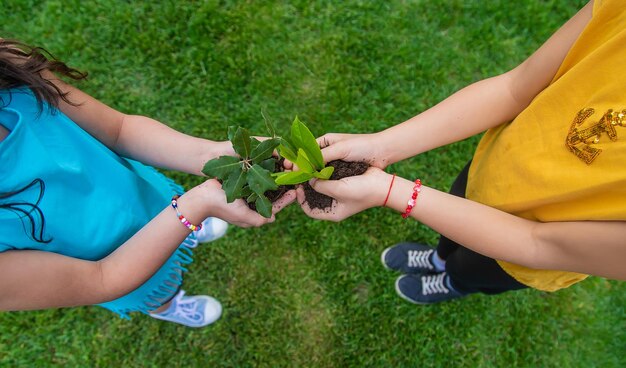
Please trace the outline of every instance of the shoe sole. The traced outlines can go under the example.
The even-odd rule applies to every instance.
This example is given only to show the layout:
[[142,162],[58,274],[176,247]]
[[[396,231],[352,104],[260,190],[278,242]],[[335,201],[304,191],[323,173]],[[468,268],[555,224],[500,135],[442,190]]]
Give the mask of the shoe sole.
[[399,287],[399,281],[404,277],[408,275],[401,275],[396,279],[395,284],[395,289],[397,294],[403,299],[413,304],[418,305],[431,305],[452,302],[455,300],[467,297],[468,294],[463,295],[446,300],[444,300],[436,302],[418,302],[414,300],[411,299],[401,292],[400,288]]
[[209,238],[204,238],[202,239],[198,238],[198,243],[207,243],[215,241],[223,237],[227,233],[228,227],[228,223],[222,219],[216,218],[210,218],[204,221],[202,225],[210,219],[206,225],[211,225],[212,228],[211,231],[212,236]]
[[413,304],[420,305],[424,305],[431,304],[433,303],[421,303],[411,299],[402,293],[399,287],[399,282],[402,278],[406,276],[407,275],[401,275],[396,279],[395,284],[395,289],[397,294],[403,299]]
[[204,327],[206,326],[214,323],[221,318],[223,310],[221,303],[216,299],[212,297],[208,296],[204,296],[207,298],[207,306],[212,305],[217,311],[216,315],[211,319],[206,321],[203,325],[198,327]]
[[[214,298],[209,296],[196,296],[196,298],[201,298],[206,300],[207,307],[212,306],[217,310],[216,316],[211,319],[204,321],[204,323],[200,325],[190,325],[181,323],[177,321],[172,320],[166,317],[163,317],[157,314],[149,313],[149,316],[156,319],[161,320],[183,326],[191,328],[200,328],[205,327],[219,320],[222,314],[223,310],[221,303]],[[206,308],[205,311],[206,314]]]
[[381,262],[386,269],[392,271],[398,271],[394,269],[393,269],[386,265],[385,261],[385,257],[388,252],[392,247],[387,247],[381,254]]

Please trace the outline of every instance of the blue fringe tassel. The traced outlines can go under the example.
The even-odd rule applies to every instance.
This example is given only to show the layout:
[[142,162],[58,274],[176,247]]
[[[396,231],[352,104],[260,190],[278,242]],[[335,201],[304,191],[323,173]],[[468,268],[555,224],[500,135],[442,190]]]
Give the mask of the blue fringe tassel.
[[[143,290],[145,285],[143,285],[129,294],[113,301],[101,304],[99,305],[114,312],[124,319],[130,319],[129,313],[134,312],[141,312],[147,314],[151,311],[156,309],[173,297],[179,290],[183,280],[184,273],[189,270],[184,266],[193,262],[193,253],[190,247],[196,244],[196,236],[192,232],[181,244],[165,264],[164,267],[169,267],[167,277],[161,276],[163,280],[157,287],[153,287],[152,290]],[[169,185],[174,194],[183,195],[184,189],[171,179],[152,168],[156,174]],[[150,278],[146,283],[152,282]],[[159,270],[157,274],[163,271]]]

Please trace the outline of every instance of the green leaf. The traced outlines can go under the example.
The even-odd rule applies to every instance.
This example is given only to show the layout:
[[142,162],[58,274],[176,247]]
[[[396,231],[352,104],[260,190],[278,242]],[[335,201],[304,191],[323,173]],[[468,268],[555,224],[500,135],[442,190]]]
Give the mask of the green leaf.
[[268,198],[263,195],[259,195],[255,202],[256,206],[256,209],[259,214],[266,218],[270,218],[272,214],[272,204],[269,200]]
[[255,193],[251,193],[247,198],[246,201],[249,203],[255,202],[258,197],[259,196]]
[[305,182],[313,178],[313,174],[301,171],[295,171],[291,172],[281,173],[275,180],[276,184],[281,185],[293,185]]
[[282,145],[288,148],[293,152],[297,152],[297,148],[293,141],[291,139],[284,137],[280,137]]
[[267,190],[274,190],[278,188],[274,180],[271,176],[269,171],[265,169],[258,164],[254,164],[248,171],[248,176],[247,181],[250,188],[254,192],[259,195],[263,195]]
[[294,150],[287,146],[282,144],[281,143],[278,147],[279,154],[284,158],[290,161],[295,162],[297,156]]
[[329,179],[334,171],[334,167],[330,166],[327,167],[318,172],[314,172],[313,175],[314,176],[318,178],[326,180]]
[[257,212],[262,216],[266,218],[270,218],[272,214],[272,204],[267,197],[263,196],[259,196],[255,201],[256,209]]
[[237,126],[229,126],[228,129],[228,140],[232,142],[233,139],[236,131],[237,130]]
[[231,142],[236,153],[240,155],[242,158],[246,159],[250,157],[251,149],[251,141],[249,132],[246,128],[238,127],[231,141]]
[[251,153],[250,153],[252,156],[252,151],[253,151],[260,145],[261,141],[256,138],[252,137],[250,139],[250,149]]
[[207,162],[202,170],[204,174],[210,177],[216,177],[222,180],[225,180],[231,172],[238,170],[242,170],[241,162],[238,157],[228,156],[221,156]]
[[274,175],[275,165],[276,160],[274,158],[270,158],[259,163],[260,166],[269,171],[272,173],[272,177]]
[[270,137],[275,138],[276,138],[276,135],[275,130],[272,123],[270,119],[262,109],[261,112],[261,113],[264,119],[266,127],[268,131]]
[[299,148],[297,157],[295,163],[301,171],[303,171],[307,173],[312,173],[317,170],[315,170],[312,165],[309,161],[307,156],[305,152],[301,149],[300,150]]
[[242,190],[243,187],[246,183],[247,176],[246,172],[242,171],[233,171],[223,183],[222,188],[226,194],[227,202],[231,203],[237,199],[243,197]]
[[[280,143],[279,139],[274,138],[263,141],[256,148],[252,150],[251,154],[252,162],[255,163],[259,163],[271,157],[274,150]],[[269,171],[273,171],[273,169]]]
[[316,170],[320,170],[325,167],[322,154],[318,144],[314,136],[306,126],[296,117],[292,125],[291,132],[291,138],[294,144],[305,151],[311,163]]
[[253,194],[252,190],[246,185],[245,184],[241,191],[241,198],[245,198]]

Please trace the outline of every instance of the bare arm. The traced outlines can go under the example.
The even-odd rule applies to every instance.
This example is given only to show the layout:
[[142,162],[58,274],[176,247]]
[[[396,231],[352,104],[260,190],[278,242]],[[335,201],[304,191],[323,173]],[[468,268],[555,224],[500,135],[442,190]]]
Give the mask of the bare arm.
[[[532,268],[571,271],[617,279],[626,280],[626,247],[624,241],[626,237],[626,222],[619,221],[611,222],[593,221],[555,222],[543,223],[524,219],[476,202],[424,187],[415,207],[410,215],[414,218],[454,241],[483,255]],[[405,211],[408,194],[412,192],[413,182],[401,178],[398,187],[394,186],[388,206],[399,212]]]
[[74,87],[61,81],[53,74],[49,72],[45,74],[46,79],[53,81],[63,92],[69,92],[68,98],[78,106],[71,105],[61,100],[59,108],[71,119],[97,139],[121,156],[128,157],[152,166],[176,170],[198,175],[204,175],[200,172],[207,160],[223,155],[235,155],[230,142],[218,142],[190,136],[177,131],[153,119],[143,116],[123,114]]
[[324,156],[326,160],[343,159],[349,161],[366,161],[377,167],[383,168],[390,164],[441,146],[464,139],[513,119],[549,84],[569,50],[591,18],[593,3],[589,3],[556,32],[532,55],[520,65],[507,73],[480,81],[462,89],[435,106],[408,120],[378,133],[360,135],[328,134],[320,138],[320,144],[325,147]]
[[[7,310],[40,309],[45,308],[95,304],[115,299],[137,288],[151,276],[167,259],[181,243],[190,231],[180,224],[172,208],[166,208],[141,230],[115,251],[100,261],[87,261],[48,252],[28,250],[7,251],[0,254],[0,309]],[[191,221],[199,221],[210,214],[211,210],[197,193],[191,192],[180,198],[180,208],[192,217]]]
[[[158,270],[178,247],[190,231],[180,223],[174,210],[168,206],[137,233],[108,256],[98,261],[87,261],[43,251],[19,250],[0,252],[0,310],[22,310],[95,304],[112,300],[127,294],[141,285]],[[240,200],[227,204],[220,184],[215,180],[208,181],[192,189],[180,198],[178,202],[180,211],[193,223],[199,223],[207,217],[218,215],[228,221],[242,227],[259,226],[274,220],[264,218],[249,209],[244,201]],[[286,195],[274,205],[274,214],[294,200],[292,196]]]
[[403,123],[388,129],[380,134],[384,146],[392,147],[390,155],[392,163],[438,147],[470,137],[487,129],[513,119],[531,102],[533,98],[549,84],[569,50],[591,18],[593,4],[590,2],[548,39],[536,52],[520,65],[507,73],[475,83],[459,91],[432,108]]
[[[593,221],[561,222],[541,223],[524,219],[473,201],[458,197],[423,186],[411,216],[448,238],[466,247],[489,257],[510,262],[531,268],[560,270],[578,272],[622,280],[626,280],[626,242],[626,222],[620,221],[611,222]],[[333,181],[318,180],[313,185],[314,189],[337,199],[331,211],[311,210],[303,200],[303,192],[298,192],[299,199],[306,213],[313,218],[339,221],[365,209],[382,205],[392,176],[376,168],[370,168],[365,175]],[[404,212],[414,184],[410,180],[396,177],[387,206],[399,212]]]

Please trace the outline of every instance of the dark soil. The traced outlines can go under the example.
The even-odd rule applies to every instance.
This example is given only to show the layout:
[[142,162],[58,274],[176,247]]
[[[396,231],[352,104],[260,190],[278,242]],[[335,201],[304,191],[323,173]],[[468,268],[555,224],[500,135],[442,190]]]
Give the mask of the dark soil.
[[[270,202],[274,203],[281,198],[283,194],[290,190],[295,189],[295,185],[285,185],[277,187],[279,189],[267,191],[263,194],[270,200]],[[281,158],[275,162],[275,168],[274,172],[283,172],[284,170],[283,163],[285,158]],[[253,210],[256,210],[256,206],[254,202],[248,202],[248,207]]]
[[[282,185],[284,186],[279,186],[277,190],[273,190],[267,191],[265,192],[265,196],[271,201],[269,202],[275,203],[278,199],[282,197],[283,194],[290,190],[295,189],[295,185]],[[250,209],[255,210],[256,210],[256,206],[254,202],[250,202],[248,203],[247,203]]]
[[[348,162],[340,160],[336,160],[328,163],[327,165],[335,168],[335,169],[329,180],[338,180],[347,177],[360,175],[366,172],[369,167],[369,164],[362,162]],[[311,209],[328,209],[332,206],[333,198],[317,192],[307,183],[303,185],[305,196],[305,200]]]

